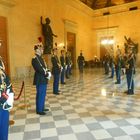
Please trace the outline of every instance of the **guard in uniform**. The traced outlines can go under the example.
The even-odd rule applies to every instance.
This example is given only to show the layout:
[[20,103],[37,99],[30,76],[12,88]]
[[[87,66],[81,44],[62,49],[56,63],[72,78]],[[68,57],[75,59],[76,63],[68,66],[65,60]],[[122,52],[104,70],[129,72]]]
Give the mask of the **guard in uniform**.
[[68,52],[69,64],[69,75],[72,75],[72,63],[73,65],[72,61],[71,52]]
[[107,54],[106,53],[103,59],[104,60],[104,64],[105,74],[108,75],[109,73],[109,55]]
[[66,67],[65,63],[64,50],[61,50],[61,51],[60,61],[62,69],[61,72],[61,84],[65,84],[65,65]]
[[45,62],[42,57],[43,52],[43,48],[38,45],[35,45],[34,48],[35,52],[35,56],[32,60],[32,65],[35,71],[33,84],[36,85],[36,93],[37,91],[36,96],[36,113],[40,115],[45,115],[46,113],[44,112],[49,110],[44,108],[45,106],[45,100],[47,87],[48,81],[49,80],[51,76],[51,72],[48,69],[45,63]]
[[51,60],[52,64],[52,72],[54,80],[53,83],[53,92],[55,95],[59,95],[60,91],[59,90],[59,81],[61,69],[61,64],[60,66],[59,60],[57,54],[57,48],[54,48],[52,54]]
[[0,140],[8,140],[8,135],[9,119],[9,110],[13,107],[14,95],[12,88],[12,86],[7,75],[5,73],[5,68],[1,57],[0,60]]
[[66,52],[65,60],[66,62],[66,71],[65,75],[67,79],[69,79],[70,73],[70,61],[68,52]]
[[111,72],[111,76],[108,78],[113,78],[114,77],[114,73],[115,69],[114,71],[115,67],[114,60],[113,56],[110,56],[110,64]]
[[115,84],[120,84],[121,82],[121,69],[122,65],[121,67],[122,61],[121,53],[119,53],[116,57],[115,67],[116,71],[116,80]]
[[129,48],[128,53],[128,57],[126,65],[126,73],[127,85],[128,89],[127,94],[129,95],[133,95],[134,93],[134,81],[135,67],[135,59],[134,54],[132,48]]

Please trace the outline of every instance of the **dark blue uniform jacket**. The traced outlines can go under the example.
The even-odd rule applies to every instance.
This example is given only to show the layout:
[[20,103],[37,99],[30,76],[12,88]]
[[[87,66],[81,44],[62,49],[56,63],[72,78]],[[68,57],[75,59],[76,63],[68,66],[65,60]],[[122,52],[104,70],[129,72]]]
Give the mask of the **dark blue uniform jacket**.
[[53,55],[51,59],[52,65],[52,74],[59,74],[61,70],[60,66],[58,65],[59,63],[58,57],[54,55]]
[[48,79],[47,78],[46,79],[47,75],[45,75],[45,70],[44,72],[43,68],[46,69],[46,67],[44,61],[42,57],[38,55],[36,55],[36,57],[32,59],[32,65],[35,71],[33,83],[35,85],[43,84],[47,84],[48,83]]

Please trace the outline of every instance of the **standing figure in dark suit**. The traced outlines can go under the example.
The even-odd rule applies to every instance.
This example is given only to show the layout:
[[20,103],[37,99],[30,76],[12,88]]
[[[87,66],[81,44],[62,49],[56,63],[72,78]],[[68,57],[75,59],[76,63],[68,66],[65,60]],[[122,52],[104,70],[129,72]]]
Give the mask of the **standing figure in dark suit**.
[[127,85],[128,89],[127,94],[130,95],[134,94],[134,81],[135,67],[135,59],[134,54],[131,47],[130,49],[129,47],[128,52],[128,57],[126,65],[126,73]]
[[60,91],[59,90],[59,81],[61,69],[61,64],[60,66],[59,60],[57,54],[57,48],[54,48],[53,50],[52,59],[51,57],[52,67],[52,72],[54,80],[53,83],[53,92],[55,95],[59,95]]
[[61,84],[65,84],[65,65],[66,67],[65,60],[65,56],[64,55],[65,51],[63,50],[61,50],[60,62],[61,64],[62,69],[61,72]]
[[83,56],[81,52],[79,57],[78,55],[77,64],[78,62],[79,72],[82,73],[83,73],[83,70],[85,62],[84,56]]
[[35,56],[32,60],[32,65],[35,71],[33,84],[36,85],[36,93],[37,91],[36,96],[36,113],[40,115],[45,115],[46,113],[44,112],[49,110],[44,108],[45,106],[45,101],[47,86],[49,78],[50,80],[51,74],[47,67],[46,66],[46,65],[42,57],[43,52],[43,48],[38,45],[35,45],[34,49],[35,51]]
[[9,120],[9,110],[13,107],[14,95],[12,88],[12,86],[8,77],[5,73],[5,69],[1,56],[0,58],[0,140],[8,140],[8,136]]

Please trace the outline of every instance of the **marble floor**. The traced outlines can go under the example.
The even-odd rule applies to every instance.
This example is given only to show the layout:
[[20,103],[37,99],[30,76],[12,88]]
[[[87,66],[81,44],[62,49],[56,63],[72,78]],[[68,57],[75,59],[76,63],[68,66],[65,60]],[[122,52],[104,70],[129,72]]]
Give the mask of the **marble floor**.
[[[32,84],[32,78],[28,79],[24,79],[25,83],[25,88],[23,94],[19,100],[15,101],[14,106],[10,113],[10,119],[15,121],[14,125],[11,125],[9,129],[9,140],[140,140],[140,80],[139,82],[140,76],[138,71],[135,77],[135,95],[127,95],[123,93],[127,88],[125,75],[122,76],[122,84],[118,85],[114,84],[116,79],[111,79],[107,76],[102,73],[104,73],[103,69],[86,69],[83,74],[79,74],[78,70],[74,70],[72,75],[70,79],[66,80],[66,85],[60,85],[61,92],[63,93],[57,96],[52,94],[52,81],[49,82],[48,87],[46,101],[46,106],[51,110],[44,116],[40,116],[35,113],[35,97],[36,93],[35,88]],[[13,81],[13,85],[16,97],[19,93],[23,79]],[[26,106],[24,99],[24,92],[26,99]]]

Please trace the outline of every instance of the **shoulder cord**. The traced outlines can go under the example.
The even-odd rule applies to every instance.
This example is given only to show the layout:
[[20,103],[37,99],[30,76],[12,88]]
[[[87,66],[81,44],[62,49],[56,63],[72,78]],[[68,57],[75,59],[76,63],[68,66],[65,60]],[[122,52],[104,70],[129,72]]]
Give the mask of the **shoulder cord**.
[[[1,75],[2,83],[5,83],[6,85],[6,87],[7,89],[11,87],[12,86],[11,82],[8,86],[4,81],[4,80],[6,77],[6,75],[4,71],[2,70],[1,69],[2,74]],[[2,62],[3,67],[5,68],[4,64]]]
[[[3,70],[0,70],[1,74],[0,73],[1,83],[2,81],[1,86],[0,88],[5,90],[5,86],[7,89],[6,85],[7,86],[5,82],[4,81],[5,77],[6,78],[5,72],[4,74]],[[1,98],[1,94],[2,94],[0,91],[0,96]],[[9,86],[8,85],[8,87],[9,87]]]
[[4,78],[5,80],[6,76],[3,70],[0,70],[1,72],[0,76],[1,78],[3,84],[4,82]]
[[[0,76],[1,80],[2,84],[1,82],[1,88],[0,86],[1,90],[2,88],[7,91],[7,89],[8,89],[13,85],[11,83],[7,85],[7,83],[3,80],[6,79],[6,75],[4,71],[5,70],[2,70],[6,68],[5,67],[2,61],[1,60],[2,64],[2,67],[4,68],[2,69],[0,69]],[[1,98],[1,94],[2,94],[0,91],[0,96]]]
[[4,64],[2,60],[2,58],[0,58],[0,59],[2,66],[0,66],[2,70],[5,70],[5,68]]
[[37,56],[36,55],[37,60],[42,68],[43,68],[43,66]]
[[43,59],[44,63],[46,68],[47,68],[47,65],[45,59],[44,61],[44,57]]
[[[47,66],[46,68],[44,67],[43,66],[37,56],[36,55],[37,60],[45,73],[45,75],[47,71],[46,70]],[[43,61],[44,61],[44,60],[43,59]]]

